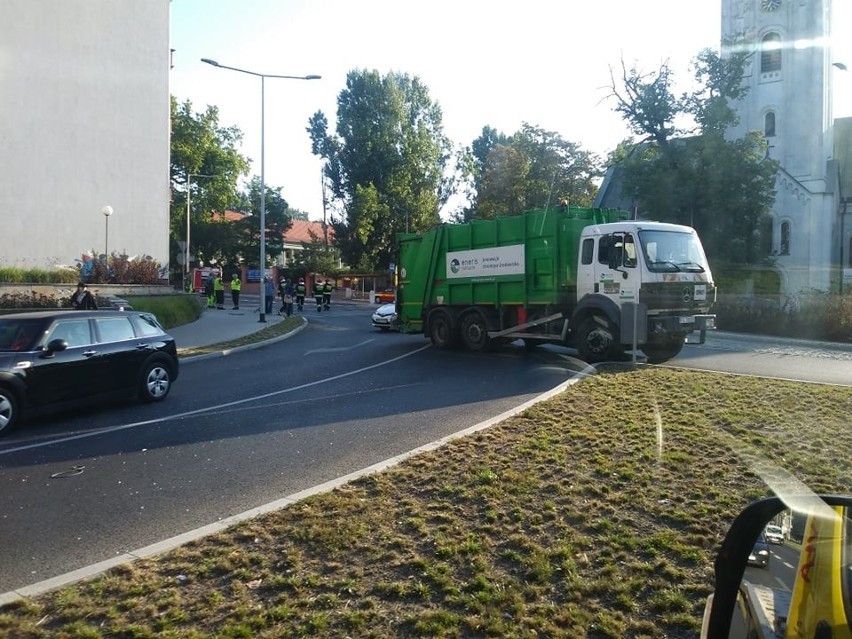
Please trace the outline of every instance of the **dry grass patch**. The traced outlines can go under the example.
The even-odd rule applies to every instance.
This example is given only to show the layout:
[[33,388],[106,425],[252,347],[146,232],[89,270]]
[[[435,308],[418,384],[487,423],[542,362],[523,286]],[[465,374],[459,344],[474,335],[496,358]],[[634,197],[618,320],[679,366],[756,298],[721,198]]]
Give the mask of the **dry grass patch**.
[[742,458],[756,453],[791,471],[818,491],[847,492],[850,484],[852,389],[661,369],[646,369],[630,373],[597,375],[510,420],[375,475],[149,561],[117,569],[100,578],[0,610],[0,635],[25,639],[36,637],[378,637],[648,637],[696,637],[704,602],[711,589],[713,555],[732,518],[744,505],[768,491]]

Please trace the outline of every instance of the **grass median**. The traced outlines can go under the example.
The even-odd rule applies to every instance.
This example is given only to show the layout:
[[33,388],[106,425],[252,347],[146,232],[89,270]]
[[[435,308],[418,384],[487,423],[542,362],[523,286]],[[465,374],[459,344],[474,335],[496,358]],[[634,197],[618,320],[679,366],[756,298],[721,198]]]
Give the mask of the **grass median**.
[[498,425],[411,458],[394,467],[160,556],[114,569],[100,577],[0,609],[0,635],[12,637],[155,637],[159,638],[236,637],[619,637],[697,637],[703,605],[712,587],[712,560],[731,520],[747,503],[769,493],[747,461],[758,455],[790,471],[816,491],[849,492],[850,480],[852,389],[658,368],[598,374]]

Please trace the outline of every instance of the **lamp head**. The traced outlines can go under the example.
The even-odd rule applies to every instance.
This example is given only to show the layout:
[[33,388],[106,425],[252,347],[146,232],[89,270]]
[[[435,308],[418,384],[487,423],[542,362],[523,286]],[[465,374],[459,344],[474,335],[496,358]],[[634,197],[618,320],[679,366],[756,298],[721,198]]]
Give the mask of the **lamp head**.
[[107,205],[107,206],[102,207],[101,211],[104,216],[108,217],[113,213],[113,209],[111,206]]
[[218,62],[214,60],[206,58],[202,58],[201,61],[210,65],[218,67],[220,66]]

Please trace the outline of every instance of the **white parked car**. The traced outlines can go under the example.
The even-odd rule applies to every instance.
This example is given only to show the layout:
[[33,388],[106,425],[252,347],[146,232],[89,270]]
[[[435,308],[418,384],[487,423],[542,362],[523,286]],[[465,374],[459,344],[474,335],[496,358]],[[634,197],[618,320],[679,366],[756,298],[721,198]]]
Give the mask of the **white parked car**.
[[375,311],[372,316],[372,323],[373,327],[386,331],[398,328],[398,318],[395,307],[395,304],[384,304]]

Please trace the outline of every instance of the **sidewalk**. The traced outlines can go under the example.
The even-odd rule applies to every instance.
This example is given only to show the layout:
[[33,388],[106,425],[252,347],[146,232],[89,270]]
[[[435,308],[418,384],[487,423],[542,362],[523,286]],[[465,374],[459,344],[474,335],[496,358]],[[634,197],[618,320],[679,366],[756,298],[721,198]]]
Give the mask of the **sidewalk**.
[[[285,319],[276,312],[282,306],[277,298],[274,302],[272,313],[265,315],[265,323],[259,322],[259,295],[242,295],[240,302],[240,309],[231,310],[230,299],[226,297],[225,310],[204,308],[200,318],[191,323],[171,328],[166,331],[175,338],[177,349],[182,349],[204,347],[250,335]],[[340,299],[332,297],[332,308],[359,306],[366,308],[376,308],[380,305],[370,305],[367,300]],[[306,325],[308,317],[316,315],[313,298],[307,300],[303,312],[294,311],[293,316],[304,316]],[[294,333],[302,329],[296,329]]]
[[266,323],[259,322],[259,315],[256,311],[257,301],[246,300],[238,310],[232,310],[228,307],[224,310],[211,309],[205,308],[200,318],[194,322],[176,327],[167,330],[175,339],[178,349],[202,347],[243,337],[259,331],[285,319],[277,314],[277,307],[272,313],[265,316]]

